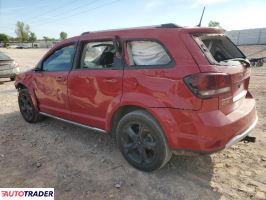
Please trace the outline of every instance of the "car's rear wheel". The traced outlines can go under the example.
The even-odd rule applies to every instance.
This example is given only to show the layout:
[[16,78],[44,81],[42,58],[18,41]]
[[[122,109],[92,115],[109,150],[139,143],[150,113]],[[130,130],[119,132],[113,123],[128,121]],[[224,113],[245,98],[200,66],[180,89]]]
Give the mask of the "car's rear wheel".
[[132,165],[136,168],[140,170],[147,171],[151,171],[155,170],[164,166],[171,157],[171,152],[166,141],[163,131],[158,123],[150,114],[145,111],[141,110],[137,110],[127,114],[122,118],[118,124],[117,129],[117,142],[122,153],[125,159]]
[[20,111],[23,117],[27,122],[32,123],[38,122],[38,121],[42,119],[42,117],[38,112],[35,107],[32,101],[30,94],[29,94],[27,89],[22,89],[20,90],[19,91],[18,100]]

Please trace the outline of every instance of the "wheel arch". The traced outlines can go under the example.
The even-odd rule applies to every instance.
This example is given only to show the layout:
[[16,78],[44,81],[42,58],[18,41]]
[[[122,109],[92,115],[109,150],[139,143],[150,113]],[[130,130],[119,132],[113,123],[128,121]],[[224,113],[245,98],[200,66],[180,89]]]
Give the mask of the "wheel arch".
[[28,85],[21,82],[17,82],[15,85],[15,87],[18,91],[23,89],[27,89],[30,95],[35,108],[36,108],[37,111],[39,111],[38,103],[37,98],[35,94],[34,89]]
[[133,111],[138,110],[143,110],[145,111],[153,117],[159,125],[163,132],[168,143],[169,143],[169,141],[168,134],[165,132],[166,130],[162,123],[160,122],[159,117],[160,119],[160,114],[155,112],[155,110],[151,108],[142,106],[140,105],[132,104],[128,104],[126,105],[122,105],[115,110],[108,121],[107,127],[107,131],[111,133],[113,135],[115,135],[115,131],[118,124],[121,118],[127,114]]
[[23,84],[20,82],[16,84],[15,87],[17,90],[26,89],[27,89],[27,86]]
[[116,129],[117,125],[121,118],[130,112],[137,110],[146,110],[145,108],[137,105],[122,105],[115,110],[112,115],[108,121],[109,121],[107,125],[107,129],[112,133],[114,133],[115,129]]
[[114,104],[111,106],[109,111],[107,114],[105,129],[106,131],[111,133],[114,137],[116,127],[120,119],[126,114],[132,111],[137,110],[143,110],[150,114],[157,122],[162,130],[168,144],[171,149],[175,149],[179,146],[180,146],[178,139],[177,140],[178,136],[182,132],[177,124],[178,123],[179,123],[181,119],[177,121],[176,116],[173,115],[172,111],[173,111],[179,112],[180,110],[173,109],[175,110],[173,110],[164,106],[163,106],[158,103],[155,107],[152,101],[155,101],[152,99],[147,99],[144,101],[123,101],[122,99],[122,103],[118,103],[118,101],[114,106]]

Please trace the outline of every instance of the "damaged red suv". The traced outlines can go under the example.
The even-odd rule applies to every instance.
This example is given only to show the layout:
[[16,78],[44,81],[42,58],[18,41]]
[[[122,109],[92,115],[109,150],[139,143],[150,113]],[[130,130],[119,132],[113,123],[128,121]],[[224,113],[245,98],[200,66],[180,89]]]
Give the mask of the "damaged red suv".
[[224,35],[222,30],[211,28],[186,28],[177,26],[173,24],[165,24],[159,26],[83,33],[79,36],[64,40],[53,47],[41,60],[33,70],[17,75],[15,85],[19,92],[18,101],[21,114],[26,121],[32,123],[36,122],[43,116],[53,117],[67,122],[101,132],[113,134],[124,157],[133,166],[144,171],[151,171],[162,167],[171,157],[172,153],[191,152],[211,153],[229,147],[239,141],[244,140],[249,141],[254,138],[249,136],[257,121],[257,117],[254,100],[248,89],[250,77],[250,64],[242,52]]

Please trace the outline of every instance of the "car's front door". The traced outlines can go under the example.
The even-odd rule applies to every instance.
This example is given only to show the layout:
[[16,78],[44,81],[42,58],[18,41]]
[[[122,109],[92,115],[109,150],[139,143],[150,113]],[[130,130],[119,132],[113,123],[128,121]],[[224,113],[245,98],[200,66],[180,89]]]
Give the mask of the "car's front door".
[[36,70],[34,77],[35,91],[38,100],[38,104],[41,112],[43,112],[57,116],[61,116],[65,118],[68,116],[66,116],[69,112],[68,100],[67,89],[67,81],[69,72],[72,66],[75,49],[75,44],[69,44],[62,47],[58,48],[45,58],[43,60],[40,67],[40,70]]
[[76,65],[76,69],[72,70],[69,75],[68,81],[69,103],[72,116],[74,121],[91,126],[103,129],[105,129],[107,114],[111,107],[116,104],[119,103],[122,95],[122,87],[123,69],[120,55],[111,39],[97,40],[98,41],[92,40],[89,41],[85,39],[80,41],[80,54]]

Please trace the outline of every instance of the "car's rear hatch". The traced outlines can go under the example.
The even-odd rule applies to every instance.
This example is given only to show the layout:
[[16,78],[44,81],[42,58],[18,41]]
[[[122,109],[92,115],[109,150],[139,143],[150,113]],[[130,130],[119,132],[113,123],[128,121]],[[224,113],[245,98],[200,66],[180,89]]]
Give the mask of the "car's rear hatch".
[[[217,107],[221,110],[226,114],[231,112],[241,105],[241,104],[247,95],[250,75],[250,65],[244,54],[231,42],[231,40],[221,33],[204,33],[196,33],[190,34],[193,41],[197,44],[191,52],[195,60],[198,64],[201,75],[200,81],[196,82],[201,84],[202,86],[202,82],[209,86],[205,86],[213,93],[208,93],[208,89],[202,89],[205,91],[200,94],[208,94],[207,96],[201,95],[200,98],[207,99],[217,99]],[[202,74],[204,74],[204,79],[202,78]],[[198,53],[194,52],[198,51]]]

